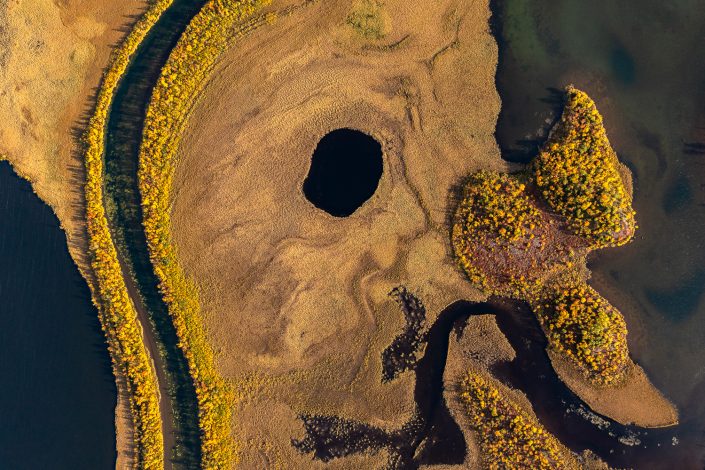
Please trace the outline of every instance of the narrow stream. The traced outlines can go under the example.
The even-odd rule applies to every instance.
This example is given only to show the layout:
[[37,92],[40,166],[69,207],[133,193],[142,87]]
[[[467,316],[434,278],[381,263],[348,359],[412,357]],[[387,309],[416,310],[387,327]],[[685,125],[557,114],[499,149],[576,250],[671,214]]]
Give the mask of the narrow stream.
[[129,272],[128,287],[139,311],[150,320],[145,326],[148,345],[159,349],[159,356],[154,358],[161,390],[167,467],[198,468],[200,463],[200,436],[196,393],[184,355],[179,347],[176,332],[167,309],[158,290],[158,282],[153,271],[141,222],[142,218],[137,177],[138,158],[144,119],[152,90],[171,51],[191,19],[202,7],[204,0],[175,0],[154,26],[139,48],[117,90],[109,117],[106,147],[106,191],[105,202],[111,229],[123,264]]
[[612,467],[655,468],[644,463],[643,456],[671,448],[675,431],[669,428],[646,430],[633,426],[624,426],[612,420],[592,413],[580,399],[561,382],[552,367],[546,351],[546,340],[537,320],[525,303],[492,298],[489,302],[457,301],[443,310],[425,336],[426,346],[424,354],[415,367],[416,384],[414,394],[417,410],[415,416],[400,429],[388,431],[366,424],[331,416],[301,416],[307,433],[305,439],[292,442],[300,451],[312,453],[316,459],[325,461],[357,453],[387,449],[391,455],[391,468],[399,470],[415,469],[422,465],[461,465],[468,451],[461,430],[450,414],[443,398],[444,387],[443,378],[450,342],[462,335],[471,315],[495,314],[500,329],[516,352],[516,360],[498,365],[492,372],[501,381],[527,395],[541,423],[570,449],[577,453],[589,448]]

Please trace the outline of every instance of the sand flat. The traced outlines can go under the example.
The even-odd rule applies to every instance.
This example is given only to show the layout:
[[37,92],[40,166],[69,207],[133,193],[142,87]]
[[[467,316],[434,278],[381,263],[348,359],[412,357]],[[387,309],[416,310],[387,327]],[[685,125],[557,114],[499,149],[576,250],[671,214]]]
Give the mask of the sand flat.
[[[268,442],[267,446],[245,448],[242,465],[262,459],[262,453],[291,462],[311,461],[291,448],[290,439],[303,437],[303,428],[296,415],[303,412],[336,415],[387,429],[398,429],[413,413],[414,374],[408,371],[389,384],[381,384],[381,353],[404,328],[402,311],[387,293],[402,284],[425,303],[430,323],[446,305],[460,298],[478,299],[482,296],[467,283],[449,255],[446,221],[449,189],[467,173],[481,167],[505,168],[492,135],[500,104],[493,84],[497,50],[488,26],[488,4],[469,1],[444,1],[427,4],[385,1],[386,36],[372,41],[356,33],[345,19],[355,5],[350,0],[306,3],[275,2],[273,9],[295,6],[291,14],[242,38],[222,58],[195,107],[181,147],[175,182],[173,230],[183,266],[201,288],[201,301],[209,337],[218,353],[217,366],[223,375],[239,384],[247,398],[236,407],[233,432],[243,441]],[[347,126],[369,133],[383,145],[384,170],[377,192],[348,219],[335,218],[309,204],[301,190],[316,143],[328,131]],[[354,468],[360,460],[339,459],[331,462],[332,468]]]

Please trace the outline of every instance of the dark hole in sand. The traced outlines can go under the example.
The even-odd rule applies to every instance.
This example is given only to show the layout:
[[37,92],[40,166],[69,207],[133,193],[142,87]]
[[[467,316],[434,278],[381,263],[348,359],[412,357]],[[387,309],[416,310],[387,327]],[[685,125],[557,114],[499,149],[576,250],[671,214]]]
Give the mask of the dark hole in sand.
[[343,128],[330,132],[320,140],[313,154],[309,172],[303,184],[303,191],[306,198],[318,208],[336,217],[348,217],[375,193],[382,174],[383,164],[381,144],[365,133],[353,129]]

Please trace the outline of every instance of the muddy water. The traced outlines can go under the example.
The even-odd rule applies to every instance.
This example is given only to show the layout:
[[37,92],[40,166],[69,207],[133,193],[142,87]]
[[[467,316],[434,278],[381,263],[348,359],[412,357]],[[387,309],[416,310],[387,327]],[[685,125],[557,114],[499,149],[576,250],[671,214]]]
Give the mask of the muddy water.
[[613,454],[625,453],[618,463],[639,468],[701,468],[705,467],[705,260],[705,3],[696,0],[627,2],[564,0],[509,0],[494,3],[494,24],[501,49],[497,83],[503,104],[496,135],[506,158],[526,162],[532,157],[559,109],[555,91],[571,83],[591,94],[604,116],[609,136],[621,160],[633,170],[639,229],[635,241],[626,247],[603,251],[589,260],[594,273],[591,283],[624,312],[630,330],[629,341],[633,357],[645,368],[654,383],[679,407],[682,424],[667,431],[649,431],[639,446],[615,448]]

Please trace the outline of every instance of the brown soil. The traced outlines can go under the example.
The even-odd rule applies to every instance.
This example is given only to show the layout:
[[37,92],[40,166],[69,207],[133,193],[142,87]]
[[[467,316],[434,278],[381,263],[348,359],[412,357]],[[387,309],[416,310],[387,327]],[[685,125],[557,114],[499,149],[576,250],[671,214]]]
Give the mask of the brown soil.
[[[118,43],[135,19],[146,7],[146,0],[109,1],[105,0],[22,0],[14,1],[0,0],[0,115],[5,118],[0,125],[0,154],[4,154],[17,171],[31,182],[34,190],[56,213],[66,233],[70,253],[91,286],[92,278],[86,257],[83,190],[85,180],[82,157],[77,153],[77,134],[83,127],[83,121],[92,109],[94,95],[113,46]],[[118,380],[118,403],[116,414],[118,468],[129,467],[132,460],[131,427],[124,385]]]
[[[244,38],[222,58],[194,111],[182,145],[173,212],[174,233],[184,267],[199,283],[207,330],[218,353],[218,369],[237,384],[247,398],[236,406],[233,430],[243,443],[260,442],[260,446],[244,446],[241,467],[254,469],[262,460],[279,458],[290,468],[315,468],[321,464],[291,448],[291,439],[303,437],[303,425],[296,415],[303,412],[335,415],[388,429],[397,428],[412,417],[414,373],[406,372],[387,384],[382,384],[381,353],[405,327],[403,312],[387,294],[402,284],[425,303],[430,323],[447,304],[461,298],[480,299],[451,261],[447,224],[449,189],[466,174],[480,168],[504,169],[493,135],[499,104],[494,85],[496,46],[488,28],[489,9],[485,2],[447,0],[429,3],[385,1],[387,35],[378,40],[367,40],[345,22],[353,1],[312,2]],[[315,145],[325,133],[341,126],[365,131],[383,143],[384,173],[375,195],[348,219],[335,218],[309,204],[301,190]],[[332,460],[332,468],[376,468],[385,458],[378,456],[361,464],[360,458]],[[274,8],[281,9],[292,2],[275,2]]]

